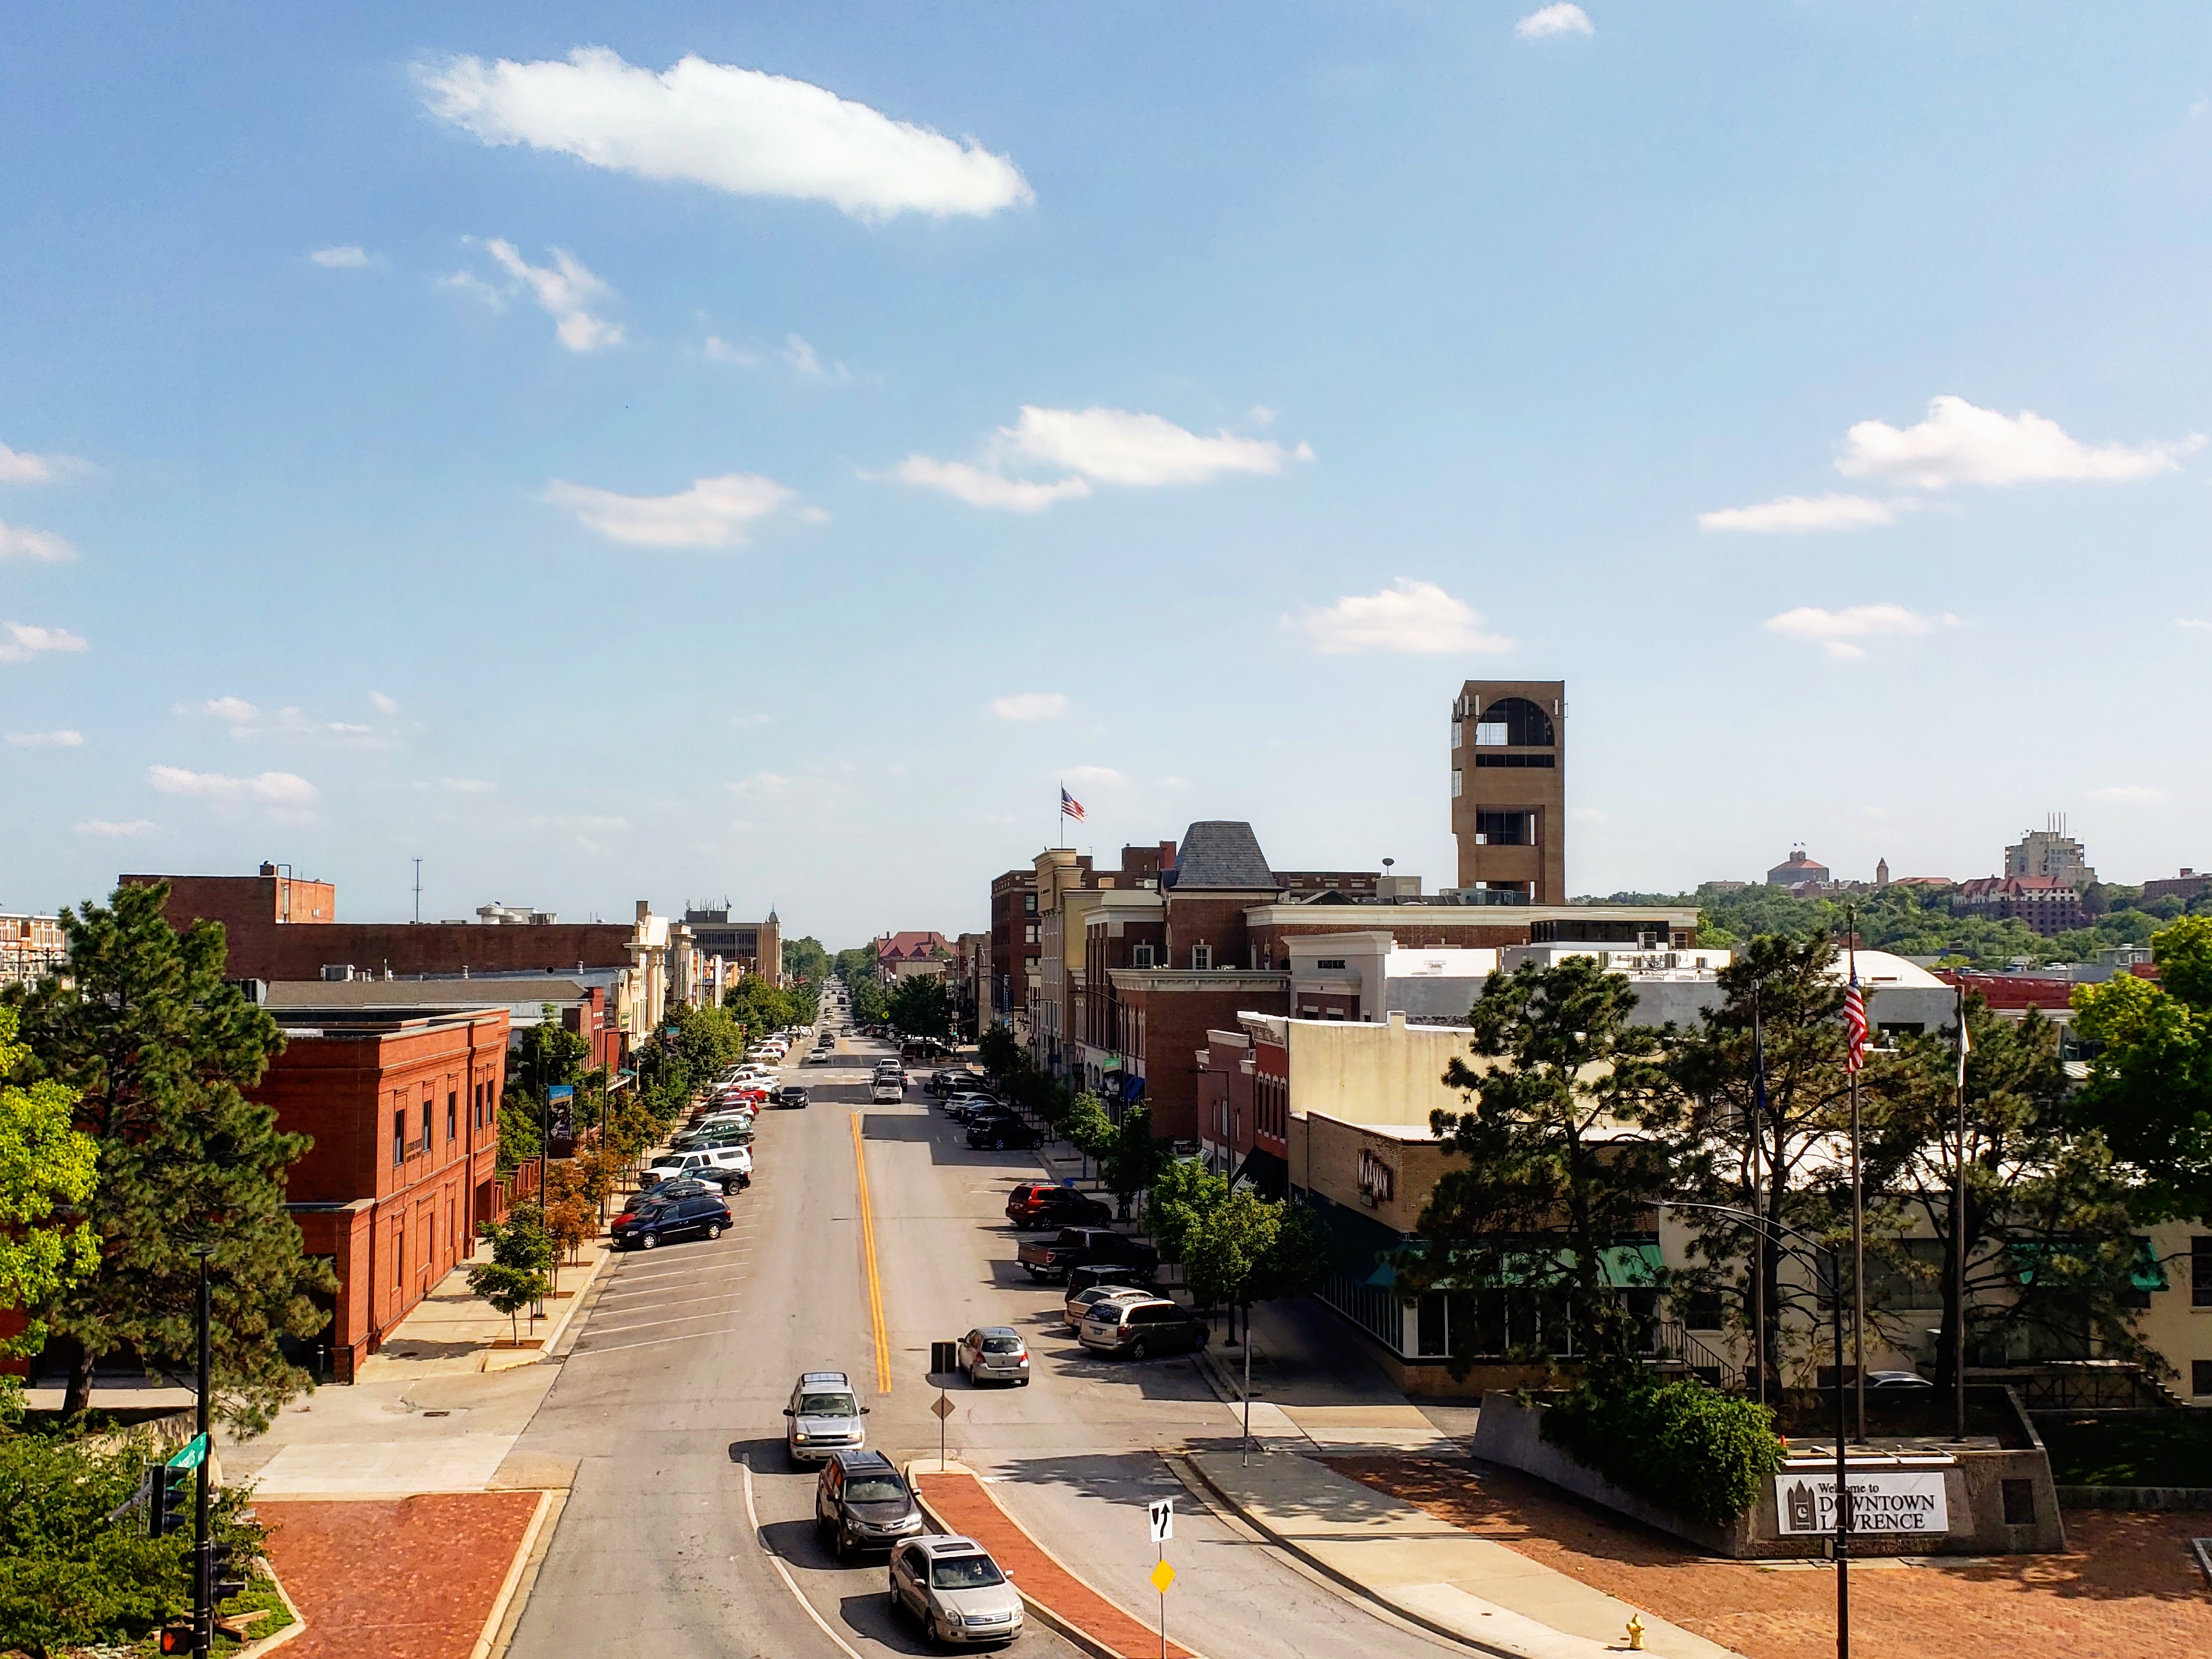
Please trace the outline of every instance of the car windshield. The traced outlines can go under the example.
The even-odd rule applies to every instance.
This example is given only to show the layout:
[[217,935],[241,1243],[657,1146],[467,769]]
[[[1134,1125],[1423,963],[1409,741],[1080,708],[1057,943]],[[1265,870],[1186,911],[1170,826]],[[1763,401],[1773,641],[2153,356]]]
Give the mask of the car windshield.
[[1008,1354],[1020,1352],[1022,1345],[1019,1337],[1012,1335],[986,1335],[982,1342],[982,1352],[997,1354]]
[[799,1409],[799,1414],[811,1417],[848,1417],[859,1415],[855,1397],[848,1393],[818,1393],[802,1395]]
[[959,1590],[987,1588],[1002,1583],[1004,1579],[994,1562],[987,1555],[969,1555],[933,1562],[931,1578],[933,1587],[939,1589]]
[[877,1503],[902,1501],[906,1496],[905,1489],[895,1476],[884,1475],[854,1479],[848,1481],[845,1492],[847,1501],[855,1503]]

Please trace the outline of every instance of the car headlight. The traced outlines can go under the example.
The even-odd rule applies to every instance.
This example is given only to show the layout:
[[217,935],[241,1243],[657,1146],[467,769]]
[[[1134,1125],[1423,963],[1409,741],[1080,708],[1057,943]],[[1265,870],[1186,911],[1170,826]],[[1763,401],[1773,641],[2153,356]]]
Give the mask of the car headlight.
[[793,1439],[798,1443],[806,1443],[810,1438],[809,1433],[803,1431],[793,1431]]

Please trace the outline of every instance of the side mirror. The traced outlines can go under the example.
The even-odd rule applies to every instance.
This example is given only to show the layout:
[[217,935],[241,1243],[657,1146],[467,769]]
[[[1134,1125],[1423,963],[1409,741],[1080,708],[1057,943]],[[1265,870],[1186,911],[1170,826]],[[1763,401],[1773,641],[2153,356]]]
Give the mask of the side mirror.
[[782,1415],[788,1419],[796,1416],[793,1409],[787,1407],[782,1411]]
[[861,1415],[871,1414],[872,1408],[863,1407],[861,1409]]

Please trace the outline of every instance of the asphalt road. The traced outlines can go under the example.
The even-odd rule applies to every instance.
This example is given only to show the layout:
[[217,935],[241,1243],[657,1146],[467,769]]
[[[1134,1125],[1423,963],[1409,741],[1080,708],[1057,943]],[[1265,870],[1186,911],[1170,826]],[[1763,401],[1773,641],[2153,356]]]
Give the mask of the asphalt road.
[[[1015,1237],[1001,1213],[1007,1187],[1037,1174],[1036,1152],[977,1152],[917,1088],[899,1106],[866,1103],[867,1069],[884,1048],[846,1039],[850,1064],[793,1068],[814,1104],[760,1116],[753,1186],[732,1203],[737,1226],[726,1237],[625,1255],[602,1275],[555,1385],[516,1449],[578,1460],[575,1483],[514,1634],[516,1659],[550,1659],[581,1650],[615,1659],[932,1652],[915,1628],[888,1613],[882,1562],[837,1567],[812,1532],[813,1474],[787,1468],[781,1410],[801,1370],[844,1369],[870,1407],[869,1441],[897,1460],[938,1452],[927,1344],[992,1322],[1023,1329],[1036,1357],[1031,1386],[976,1390],[952,1382],[948,1453],[988,1473],[1009,1508],[1098,1589],[1139,1613],[1152,1607],[1143,1504],[1170,1480],[1153,1449],[1225,1436],[1232,1419],[1184,1357],[1134,1364],[1092,1358],[1060,1325],[1060,1291],[1032,1285],[1013,1263]],[[1423,1659],[1447,1650],[1374,1620],[1202,1516],[1191,1515],[1189,1564],[1205,1570],[1177,1584],[1170,1632],[1208,1654],[1295,1652],[1325,1659]],[[1035,1623],[1008,1651],[1021,1659],[1076,1652]],[[856,1154],[866,1158],[866,1220]],[[1279,1633],[1252,1647],[1259,1622]]]

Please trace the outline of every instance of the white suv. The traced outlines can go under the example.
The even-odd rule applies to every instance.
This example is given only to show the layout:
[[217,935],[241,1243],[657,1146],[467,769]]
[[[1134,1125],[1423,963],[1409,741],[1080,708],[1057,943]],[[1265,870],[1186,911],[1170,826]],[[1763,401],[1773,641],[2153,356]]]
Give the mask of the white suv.
[[753,1167],[750,1148],[740,1146],[700,1149],[663,1156],[646,1171],[659,1182],[687,1177],[703,1177],[709,1172],[736,1176],[738,1186],[749,1186]]

